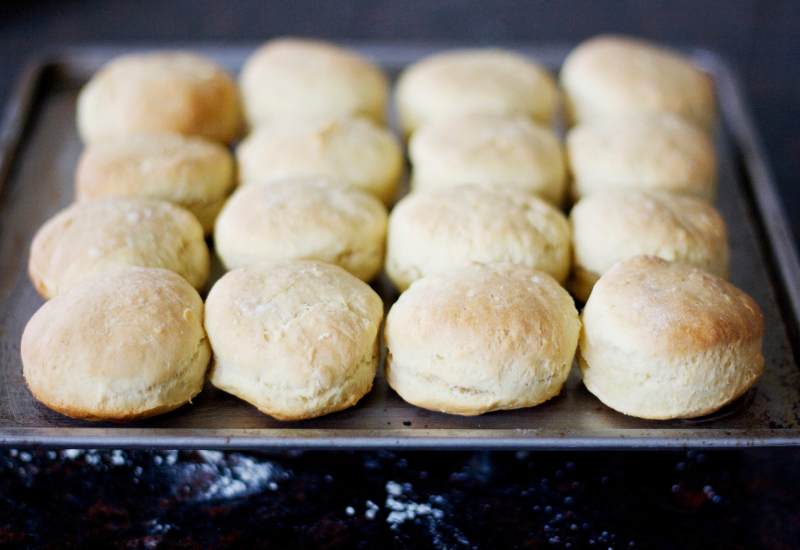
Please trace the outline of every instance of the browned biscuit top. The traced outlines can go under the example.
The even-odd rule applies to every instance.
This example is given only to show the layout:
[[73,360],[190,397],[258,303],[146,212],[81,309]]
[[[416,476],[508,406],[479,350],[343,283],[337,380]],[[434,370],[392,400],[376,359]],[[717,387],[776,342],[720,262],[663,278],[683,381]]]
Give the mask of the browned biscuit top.
[[78,99],[78,130],[84,142],[91,143],[132,133],[160,131],[171,131],[187,135],[200,135],[216,141],[229,142],[239,134],[241,127],[241,110],[237,88],[230,75],[208,58],[195,53],[183,51],[167,51],[147,54],[130,54],[113,59],[94,76],[82,90]]
[[592,318],[583,320],[603,327],[602,336],[623,349],[636,349],[646,353],[657,352],[671,356],[697,354],[722,346],[752,342],[762,337],[764,328],[763,316],[757,303],[744,292],[719,277],[689,265],[670,262],[650,256],[637,256],[613,266],[597,283],[590,299],[592,306],[584,314]]

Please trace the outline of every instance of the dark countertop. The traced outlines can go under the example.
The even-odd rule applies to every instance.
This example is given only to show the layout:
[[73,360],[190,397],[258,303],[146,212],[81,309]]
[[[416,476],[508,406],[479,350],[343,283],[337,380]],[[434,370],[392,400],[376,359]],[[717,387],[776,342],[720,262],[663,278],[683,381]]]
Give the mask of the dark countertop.
[[[787,549],[800,547],[800,452],[792,448],[706,452],[388,453],[264,453],[0,451],[0,548],[211,548],[376,548],[656,548]],[[599,32],[629,33],[676,45],[700,45],[725,55],[739,70],[769,156],[795,237],[800,242],[800,124],[800,4],[794,0],[625,1],[456,1],[382,0],[315,3],[307,0],[262,2],[160,1],[36,0],[0,4],[0,102],[5,103],[25,61],[31,54],[59,44],[111,43],[118,44],[261,41],[284,33],[334,39],[447,40],[486,44],[521,42],[575,43]]]
[[271,548],[493,549],[510,548],[637,549],[794,550],[800,538],[800,516],[797,510],[799,451],[758,450],[746,452],[505,452],[483,453],[388,452],[224,453],[215,451],[163,452],[133,451],[0,451],[0,546],[6,548]]

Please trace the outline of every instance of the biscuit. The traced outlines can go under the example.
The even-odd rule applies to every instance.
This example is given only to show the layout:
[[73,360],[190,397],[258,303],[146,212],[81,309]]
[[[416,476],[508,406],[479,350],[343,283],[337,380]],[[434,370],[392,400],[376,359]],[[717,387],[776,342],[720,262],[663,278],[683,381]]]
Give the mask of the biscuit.
[[366,284],[340,268],[323,262],[290,260],[263,263],[229,272],[213,286],[206,303],[206,327],[214,352],[214,362],[208,378],[215,386],[252,404],[263,412],[280,420],[298,420],[316,417],[351,407],[371,389],[380,357],[378,333],[383,314],[383,305],[379,296]]
[[165,269],[132,267],[99,274],[84,280],[46,303],[30,319],[22,335],[21,350],[24,378],[34,397],[50,408],[73,418],[127,422],[145,418],[173,410],[188,402],[202,390],[211,352],[203,327],[203,303],[197,292],[180,276]]
[[467,183],[516,187],[536,194],[555,204],[560,204],[566,185],[566,164],[561,144],[553,132],[524,118],[479,114],[469,114],[440,119],[423,126],[414,134],[409,143],[409,156],[412,166],[411,186],[414,191]]
[[166,131],[189,135],[196,135],[227,143],[239,135],[242,123],[241,107],[235,82],[227,72],[210,60],[195,53],[180,51],[169,51],[156,53],[126,55],[111,60],[81,90],[77,104],[77,123],[79,133],[84,143],[101,142],[128,134]]
[[29,275],[38,292],[46,299],[53,297],[92,275],[124,267],[152,267],[168,269],[182,276],[196,289],[201,289],[208,278],[210,266],[209,253],[200,224],[191,213],[182,208],[167,202],[147,199],[112,198],[73,204],[48,220],[37,232],[32,241],[29,262]]
[[693,66],[690,61],[679,54],[645,41],[617,36],[599,36],[582,43],[566,57],[560,75],[560,83],[565,92],[568,117],[574,122],[579,122],[653,112],[670,112],[681,116],[707,130],[712,128],[715,117],[716,103],[714,87],[710,76]]
[[381,125],[384,121],[389,87],[387,78],[378,67],[355,52],[326,42],[293,38],[282,38],[270,41],[254,52],[245,62],[239,80],[247,121],[253,126],[280,120],[327,117],[369,117]]
[[362,280],[369,281],[380,272],[383,261],[387,222],[387,212],[382,203],[370,195],[331,181],[309,178],[290,178],[267,183],[250,185],[239,188],[224,207],[216,223],[214,237],[216,251],[228,270],[249,266],[265,260],[314,259],[338,265]]
[[395,199],[404,168],[403,153],[397,140],[391,133],[365,118],[347,119],[322,118],[299,121],[283,121],[259,126],[237,147],[236,155],[239,166],[239,178],[241,183],[258,183],[271,179],[293,176],[308,176],[337,179],[379,198],[388,205]]
[[719,213],[710,205],[698,198],[653,191],[612,190],[607,192],[592,194],[580,200],[570,212],[569,221],[572,229],[574,269],[568,287],[578,299],[585,302],[598,278],[616,263],[637,255],[653,255],[669,261],[687,263],[724,278],[728,275],[729,250],[725,224]]
[[207,236],[212,232],[215,219],[235,183],[233,158],[228,150],[217,143],[196,137],[187,137],[170,133],[131,135],[87,146],[79,158],[75,176],[76,200],[81,201],[106,197],[135,197],[161,199],[183,206],[197,216]]
[[532,60],[513,51],[492,48],[480,49],[453,50],[428,56],[406,68],[401,75],[396,86],[396,106],[402,131],[408,136],[417,130],[424,122],[447,116],[477,113],[526,117],[549,126],[553,115],[557,94],[555,83],[549,72]]
[[543,271],[562,284],[570,271],[570,230],[566,218],[560,211],[533,195],[515,189],[499,188],[492,189],[473,185],[463,185],[412,194],[399,201],[390,215],[385,270],[399,290],[404,291],[415,280],[439,272],[468,265],[473,261],[485,263],[508,262]]
[[709,136],[681,118],[668,113],[639,115],[623,118],[582,123],[569,130],[566,139],[567,155],[573,177],[571,195],[576,199],[596,191],[618,188],[633,189],[657,189],[677,193],[694,195],[712,202],[716,193],[717,167],[714,145]]
[[577,345],[580,323],[572,298],[556,281],[542,272],[507,263],[471,266],[425,277],[414,283],[391,308],[385,324],[385,342],[387,350],[385,373],[390,385],[405,401],[424,408],[453,414],[476,415],[491,411],[535,406],[557,395],[569,373]]
[[646,256],[638,256],[617,264],[599,279],[583,311],[579,361],[586,388],[608,406],[624,414],[651,419],[690,418],[712,413],[742,395],[760,377],[764,360],[761,351],[764,322],[759,306],[746,294],[720,278],[692,266]]

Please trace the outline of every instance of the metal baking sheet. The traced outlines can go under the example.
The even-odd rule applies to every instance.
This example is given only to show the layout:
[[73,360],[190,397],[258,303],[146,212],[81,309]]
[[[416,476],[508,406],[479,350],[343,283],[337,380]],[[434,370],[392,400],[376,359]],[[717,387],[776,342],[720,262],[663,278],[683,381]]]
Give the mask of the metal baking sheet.
[[[29,243],[38,226],[73,200],[73,174],[81,146],[75,127],[75,103],[80,86],[111,57],[143,48],[76,47],[60,49],[33,62],[19,84],[16,95],[6,109],[0,141],[0,360],[0,446],[198,448],[408,448],[444,449],[647,448],[800,444],[800,372],[795,358],[800,300],[800,278],[797,257],[760,143],[745,105],[737,79],[721,58],[707,51],[688,51],[696,63],[715,76],[721,114],[716,134],[720,165],[719,208],[728,225],[731,248],[731,282],[751,295],[763,310],[766,327],[763,350],[766,361],[762,378],[742,398],[714,414],[694,420],[650,421],[625,416],[605,406],[585,389],[575,366],[561,395],[534,408],[492,413],[468,418],[426,411],[403,402],[387,385],[380,369],[373,389],[355,408],[303,422],[280,422],[208,384],[193,403],[165,415],[126,425],[74,420],[46,408],[32,397],[23,380],[19,346],[25,323],[43,303],[28,279],[26,269]],[[440,49],[444,45],[348,44],[383,66],[393,78],[410,62]],[[194,47],[236,73],[255,45],[231,47]],[[557,71],[569,48],[525,45],[515,48]],[[390,306],[396,295],[383,278],[373,284]]]

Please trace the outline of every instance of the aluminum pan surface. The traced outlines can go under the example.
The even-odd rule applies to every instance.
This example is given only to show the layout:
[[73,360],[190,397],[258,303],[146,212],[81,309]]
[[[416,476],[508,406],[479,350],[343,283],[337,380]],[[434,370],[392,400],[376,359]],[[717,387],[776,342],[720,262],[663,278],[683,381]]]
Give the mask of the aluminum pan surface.
[[[249,448],[303,447],[308,448],[633,448],[686,446],[795,445],[800,443],[800,377],[765,262],[768,244],[759,240],[757,212],[744,185],[771,185],[771,181],[744,181],[733,156],[740,135],[719,130],[720,186],[717,206],[728,224],[731,247],[731,282],[749,293],[761,305],[767,329],[764,337],[765,372],[754,388],[734,403],[712,415],[694,420],[650,421],[628,417],[607,408],[582,386],[578,369],[574,369],[561,395],[537,407],[467,418],[430,412],[407,404],[388,388],[380,370],[373,390],[354,408],[318,419],[289,423],[280,422],[258,412],[255,408],[206,384],[205,390],[187,406],[166,415],[123,426],[74,420],[49,410],[32,398],[22,379],[19,343],[24,324],[43,302],[26,277],[27,251],[34,232],[44,221],[73,200],[72,177],[81,146],[73,121],[78,87],[109,58],[129,50],[102,48],[78,48],[58,52],[47,62],[52,74],[41,84],[41,95],[0,198],[0,445],[13,446],[41,445],[74,447]],[[742,128],[743,114],[729,96],[740,97],[735,80],[718,57],[702,52],[694,58],[716,76],[725,127]],[[394,75],[406,64],[436,49],[432,46],[372,45],[358,47]],[[252,49],[248,47],[212,48],[198,48],[235,72]],[[521,51],[556,69],[568,48],[523,47]],[[390,286],[379,280],[374,286],[389,303],[395,298]]]

